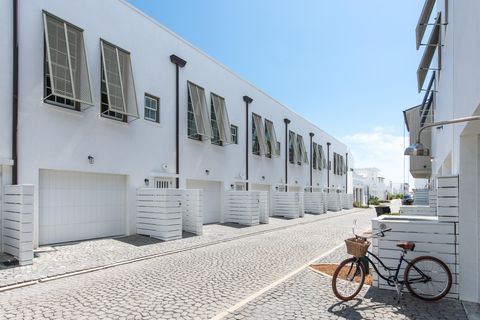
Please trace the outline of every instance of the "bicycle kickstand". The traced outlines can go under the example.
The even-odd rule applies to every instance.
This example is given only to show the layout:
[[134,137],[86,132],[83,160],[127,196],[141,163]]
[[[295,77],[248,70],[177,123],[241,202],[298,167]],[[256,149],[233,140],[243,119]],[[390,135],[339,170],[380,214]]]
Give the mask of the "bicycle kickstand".
[[403,283],[399,285],[398,282],[399,281],[396,281],[394,282],[397,293],[397,300],[396,298],[397,303],[399,303],[403,294],[403,289],[404,285]]

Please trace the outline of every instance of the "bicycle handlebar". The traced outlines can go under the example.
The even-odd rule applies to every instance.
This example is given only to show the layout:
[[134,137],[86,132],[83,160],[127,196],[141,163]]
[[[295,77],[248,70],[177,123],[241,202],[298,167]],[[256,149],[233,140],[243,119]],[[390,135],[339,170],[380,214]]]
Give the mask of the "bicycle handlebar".
[[384,237],[386,232],[389,232],[393,230],[391,228],[387,228],[389,229],[382,230],[378,232],[371,236],[367,237],[360,236],[358,235],[354,232],[355,237],[358,239],[366,240],[374,237],[375,236],[380,237]]

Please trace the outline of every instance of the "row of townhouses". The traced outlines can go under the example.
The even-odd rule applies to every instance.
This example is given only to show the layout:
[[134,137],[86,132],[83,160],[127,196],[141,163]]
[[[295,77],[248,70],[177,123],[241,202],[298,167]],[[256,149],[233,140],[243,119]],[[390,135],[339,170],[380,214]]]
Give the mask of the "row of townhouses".
[[[429,186],[433,189],[440,187],[436,182],[439,177],[458,177],[458,196],[454,188],[443,188],[444,200],[448,204],[439,210],[450,212],[458,211],[458,218],[452,217],[453,221],[458,221],[456,238],[459,270],[458,279],[459,298],[470,301],[480,302],[480,123],[480,109],[480,26],[478,17],[480,1],[426,0],[416,30],[417,49],[423,50],[423,54],[417,71],[418,89],[423,98],[418,106],[405,110],[405,121],[410,134],[410,142],[415,145],[405,151],[410,157],[410,171],[414,178],[429,180]],[[458,197],[458,203],[453,201]]]
[[204,189],[204,223],[223,222],[222,194],[227,190],[302,191],[310,187],[316,190],[351,190],[347,146],[243,79],[227,68],[124,1],[118,0],[47,0],[11,1],[0,2],[0,185],[34,184],[34,245],[135,233],[135,193],[141,187]]

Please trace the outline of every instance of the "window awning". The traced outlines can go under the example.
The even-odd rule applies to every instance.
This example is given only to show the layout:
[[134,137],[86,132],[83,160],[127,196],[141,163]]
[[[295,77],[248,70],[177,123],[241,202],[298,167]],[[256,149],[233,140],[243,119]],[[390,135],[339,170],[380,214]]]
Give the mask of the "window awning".
[[312,146],[312,150],[313,154],[312,155],[312,165],[313,169],[317,169],[320,170],[320,156],[317,143],[313,142]]
[[53,95],[88,105],[93,105],[92,95],[84,42],[82,30],[44,12],[43,17],[47,61],[51,86]]
[[255,132],[258,140],[260,151],[260,155],[264,155],[267,154],[267,149],[265,137],[265,129],[263,124],[262,117],[254,113],[252,114],[253,122],[253,129]]
[[421,119],[420,124],[420,128],[421,126],[422,128],[425,123],[430,112],[433,101],[434,95],[433,85],[435,81],[435,77],[436,75],[434,71],[427,87],[426,91],[420,110]]
[[289,158],[290,156],[290,149],[293,149],[293,163],[297,163],[300,162],[301,157],[300,159],[299,150],[297,136],[295,132],[291,131],[289,131]]
[[108,107],[110,111],[136,118],[139,118],[138,109],[131,62],[129,53],[103,40],[101,41],[102,61],[103,67],[108,99]]
[[[434,54],[436,50],[439,45],[440,25],[439,23],[436,23],[432,30],[432,31],[427,44],[419,66],[417,70],[418,91],[421,92],[427,74],[430,69],[430,67]],[[440,22],[440,11],[435,20],[436,21]]]
[[321,168],[326,169],[327,167],[327,160],[325,156],[324,149],[323,151],[323,147],[322,145],[318,145],[319,149],[320,156],[321,160]]
[[188,81],[188,93],[192,104],[194,119],[196,127],[197,134],[202,136],[207,139],[211,137],[211,126],[210,119],[208,115],[208,111],[205,93],[204,89]]
[[[417,50],[418,50],[421,44],[424,35],[428,25],[428,20],[429,22],[436,1],[434,0],[426,0],[420,16],[416,27],[416,46]],[[438,22],[441,20],[437,20]]]
[[265,126],[268,136],[269,141],[271,145],[272,153],[272,157],[273,155],[277,156],[280,156],[280,151],[277,147],[277,139],[275,130],[273,122],[269,121],[270,120],[265,120]]
[[211,97],[213,104],[219,132],[220,140],[225,144],[229,144],[233,143],[232,139],[231,128],[226,107],[225,99],[211,92]]
[[298,162],[308,163],[308,155],[306,151],[304,143],[303,138],[301,135],[297,135],[297,140],[299,151],[299,155]]

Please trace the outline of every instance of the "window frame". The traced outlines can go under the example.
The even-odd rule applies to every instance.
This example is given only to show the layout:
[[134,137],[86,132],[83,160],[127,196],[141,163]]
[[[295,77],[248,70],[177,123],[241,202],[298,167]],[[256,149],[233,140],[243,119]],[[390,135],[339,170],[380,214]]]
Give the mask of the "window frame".
[[[211,120],[209,114],[208,105],[206,100],[205,89],[202,87],[190,81],[187,81],[187,137],[193,140],[202,141],[206,140],[211,139],[212,135]],[[192,128],[190,122],[195,123],[195,133],[191,132]],[[201,125],[201,129],[199,131],[199,124]],[[192,119],[188,119],[191,114]],[[196,96],[196,100],[194,98],[194,94]],[[195,103],[195,100],[197,102],[197,106]],[[202,119],[198,119],[199,116]]]
[[[231,130],[232,140],[232,144],[238,144],[238,126],[231,124],[230,125],[231,127],[230,132]],[[234,132],[235,130],[235,134]]]
[[[160,123],[160,98],[150,94],[149,93],[145,93],[144,96],[144,120],[155,123]],[[156,110],[154,110],[146,105],[146,104],[147,98],[156,102]],[[147,117],[146,115],[146,111],[147,109],[155,112],[155,119]]]
[[[261,116],[255,113],[252,113],[252,153],[259,156],[266,155],[267,151],[267,147],[265,141],[265,129],[263,124],[263,120]],[[255,147],[255,138],[256,138],[259,150],[254,149]]]
[[[273,121],[270,120],[265,118],[264,120],[265,124],[264,126],[265,128],[265,139],[267,150],[266,157],[271,158],[280,156],[279,150],[277,146],[278,146],[278,141],[277,139]],[[269,149],[269,145],[270,143],[270,147]]]

